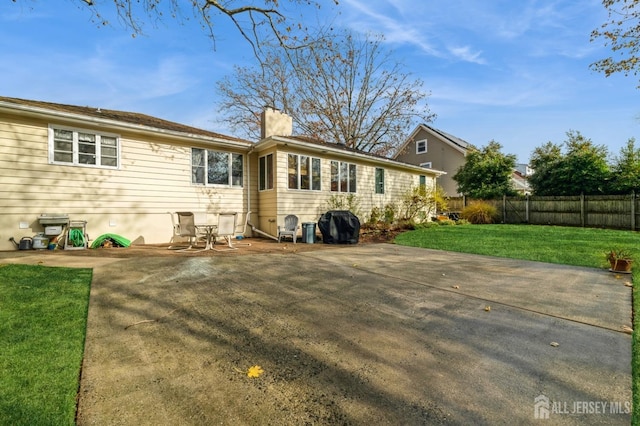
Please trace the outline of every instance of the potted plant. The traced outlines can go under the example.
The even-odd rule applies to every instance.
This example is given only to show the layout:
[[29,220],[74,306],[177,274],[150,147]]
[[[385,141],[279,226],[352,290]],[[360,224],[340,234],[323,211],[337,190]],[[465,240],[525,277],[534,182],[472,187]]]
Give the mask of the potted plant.
[[621,272],[630,273],[633,261],[631,252],[626,249],[619,249],[612,249],[607,252],[607,259],[610,263],[611,267],[610,271],[615,272]]

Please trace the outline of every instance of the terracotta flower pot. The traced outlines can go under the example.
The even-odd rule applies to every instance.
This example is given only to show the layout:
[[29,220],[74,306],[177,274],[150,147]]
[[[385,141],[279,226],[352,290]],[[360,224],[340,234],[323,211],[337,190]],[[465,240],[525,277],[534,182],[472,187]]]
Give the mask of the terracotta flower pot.
[[610,260],[611,267],[611,271],[616,272],[630,272],[632,267],[632,260],[626,259],[616,259],[614,260]]

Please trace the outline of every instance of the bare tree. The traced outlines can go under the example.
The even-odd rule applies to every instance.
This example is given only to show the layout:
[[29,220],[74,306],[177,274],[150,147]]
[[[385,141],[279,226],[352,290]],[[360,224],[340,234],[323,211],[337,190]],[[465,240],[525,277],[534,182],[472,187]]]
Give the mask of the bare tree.
[[617,57],[612,56],[595,62],[590,66],[594,70],[605,73],[605,76],[620,72],[626,75],[632,74],[637,76],[640,71],[640,0],[602,0],[603,5],[608,11],[608,20],[599,28],[592,31],[591,40],[604,38],[606,45],[610,46],[612,52],[617,53]]
[[426,103],[428,94],[422,90],[423,82],[405,72],[402,65],[392,59],[391,52],[384,49],[382,36],[369,35],[361,39],[349,32],[312,37],[315,41],[304,49],[291,51],[272,46],[264,49],[265,60],[257,67],[236,67],[234,75],[225,77],[217,86],[222,98],[222,110],[226,112],[226,120],[236,132],[253,139],[259,138],[259,115],[265,106],[276,107],[292,116],[296,133],[370,152],[385,155],[402,143],[417,121],[428,122],[434,118]]
[[[223,20],[229,20],[243,37],[249,42],[258,57],[262,41],[274,38],[279,46],[287,48],[298,48],[306,41],[295,33],[303,28],[302,14],[310,8],[320,8],[328,3],[314,0],[263,0],[259,1],[239,0],[73,0],[81,7],[89,8],[93,21],[100,25],[110,25],[107,10],[115,8],[120,21],[136,35],[143,33],[144,26],[149,23],[172,19],[183,22],[195,19],[207,32],[215,44],[218,24]],[[291,15],[294,11],[287,11],[287,6],[292,6],[300,15],[300,20],[294,19]],[[336,6],[340,0],[330,0]],[[16,4],[21,0],[13,0]]]

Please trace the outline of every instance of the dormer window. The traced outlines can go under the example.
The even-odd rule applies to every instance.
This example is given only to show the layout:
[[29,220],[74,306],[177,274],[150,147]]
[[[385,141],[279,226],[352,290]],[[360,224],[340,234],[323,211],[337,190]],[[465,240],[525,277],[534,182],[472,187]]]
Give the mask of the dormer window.
[[416,141],[416,154],[420,154],[428,152],[427,151],[427,140],[425,139],[421,140]]

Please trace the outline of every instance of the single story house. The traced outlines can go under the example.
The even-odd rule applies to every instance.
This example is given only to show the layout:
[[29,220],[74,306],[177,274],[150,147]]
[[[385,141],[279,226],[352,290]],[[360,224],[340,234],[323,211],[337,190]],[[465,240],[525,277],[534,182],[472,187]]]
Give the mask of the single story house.
[[[249,211],[251,223],[264,234],[275,236],[286,215],[295,214],[303,221],[317,221],[334,197],[355,196],[363,216],[368,215],[373,207],[383,208],[389,203],[396,203],[407,190],[420,184],[432,186],[441,172],[303,137],[292,136],[292,118],[276,110],[266,109],[262,116],[262,139],[257,143],[136,113],[5,97],[0,97],[0,251],[16,248],[8,239],[31,236],[44,230],[39,216],[65,214],[72,220],[86,221],[90,239],[109,233],[121,235],[137,244],[168,244],[173,234],[171,211],[193,211],[200,221],[215,222],[218,212],[237,211],[242,226]],[[239,226],[238,232],[252,232]]]

